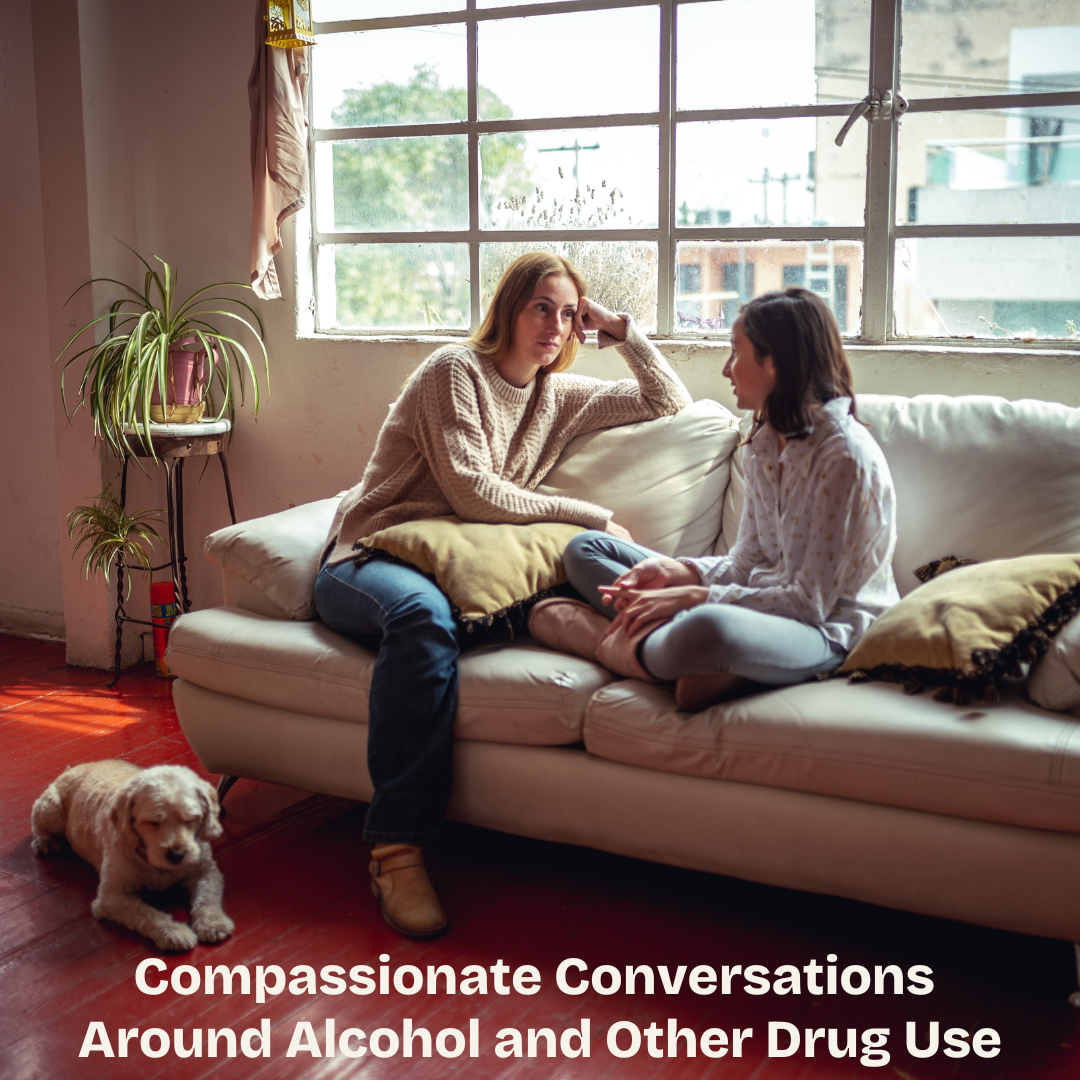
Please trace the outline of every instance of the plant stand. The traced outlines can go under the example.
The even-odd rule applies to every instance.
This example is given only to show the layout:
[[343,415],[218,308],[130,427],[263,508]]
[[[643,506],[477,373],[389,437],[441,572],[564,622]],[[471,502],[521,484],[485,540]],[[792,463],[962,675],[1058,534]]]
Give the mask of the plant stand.
[[[223,420],[185,424],[159,424],[154,426],[151,436],[153,452],[165,468],[170,561],[151,568],[156,571],[170,566],[180,612],[187,613],[191,606],[187,589],[183,515],[183,466],[186,458],[216,456],[221,464],[232,524],[237,523],[230,480],[223,446],[231,427],[231,420]],[[107,686],[114,687],[120,676],[123,624],[127,622],[152,626],[151,622],[126,615],[123,597],[125,565],[121,556],[117,561],[117,605],[115,614],[116,630],[113,679]],[[136,456],[150,459],[151,450],[145,447],[138,431],[126,431]],[[125,455],[122,468],[120,503],[123,508],[126,504],[126,482],[130,455]]]

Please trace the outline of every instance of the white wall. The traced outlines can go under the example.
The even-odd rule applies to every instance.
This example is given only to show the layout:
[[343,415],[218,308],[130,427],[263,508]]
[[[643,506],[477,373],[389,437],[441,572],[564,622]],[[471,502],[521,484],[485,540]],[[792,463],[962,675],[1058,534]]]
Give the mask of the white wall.
[[[21,153],[31,160],[18,176],[19,210],[29,222],[20,252],[38,248],[36,273],[26,275],[27,304],[46,305],[53,337],[73,318],[54,298],[94,274],[135,280],[137,263],[114,239],[178,265],[182,286],[193,289],[215,281],[248,280],[251,213],[247,79],[254,51],[254,3],[225,4],[194,0],[182,8],[136,0],[82,0],[78,4],[85,153],[82,210],[90,266],[83,270],[78,252],[49,237],[50,210],[36,226],[31,219],[51,176],[62,174],[71,189],[80,183],[40,149],[42,179],[35,197],[33,123],[19,130]],[[289,243],[277,260],[286,299],[259,303],[271,359],[271,390],[256,421],[250,404],[238,411],[235,439],[228,453],[238,515],[246,519],[334,493],[357,482],[389,403],[404,379],[433,347],[432,341],[382,342],[297,338],[293,288],[294,251]],[[51,354],[35,319],[2,345],[5,370],[16,372],[17,390],[29,400],[32,417],[20,428],[26,448],[17,466],[9,448],[0,500],[0,529],[39,489],[52,488],[38,524],[47,541],[38,544],[19,526],[11,539],[19,570],[0,569],[0,628],[20,629],[8,611],[19,603],[35,603],[59,616],[59,580],[63,575],[69,657],[75,662],[106,665],[111,658],[110,598],[101,587],[82,586],[59,542],[61,513],[97,490],[102,466],[87,447],[86,430],[56,423],[42,381]],[[888,393],[992,393],[1045,398],[1080,405],[1076,354],[890,349],[851,350],[859,390]],[[200,481],[199,461],[187,467],[186,503],[191,593],[196,607],[221,603],[218,572],[200,559],[201,537],[229,522],[220,471],[213,461]],[[733,404],[720,370],[727,354],[719,345],[681,344],[663,347],[693,394]],[[129,504],[164,505],[164,479],[156,472],[130,483]],[[586,372],[607,377],[624,373],[618,355],[587,350],[578,364]],[[34,50],[40,88],[56,42]],[[26,33],[28,0],[17,0],[16,33]],[[34,352],[33,376],[22,374],[15,357]],[[94,310],[104,311],[113,292],[99,286]],[[40,482],[23,478],[29,460],[43,473]],[[75,0],[46,4],[51,14],[74,6]],[[5,283],[19,276],[6,264]],[[145,611],[145,586],[135,588]]]
[[52,432],[53,422],[36,106],[29,2],[6,4],[5,33],[17,44],[0,52],[0,170],[5,188],[0,199],[0,228],[5,256],[0,260],[0,369],[3,373],[6,406],[0,428],[0,455],[3,482],[0,486],[0,627],[24,634],[62,637],[64,629],[56,455]]

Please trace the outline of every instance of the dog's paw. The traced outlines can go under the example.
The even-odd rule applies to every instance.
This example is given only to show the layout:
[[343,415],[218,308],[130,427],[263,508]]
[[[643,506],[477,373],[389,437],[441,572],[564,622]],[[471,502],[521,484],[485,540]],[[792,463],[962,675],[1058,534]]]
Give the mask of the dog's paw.
[[222,941],[231,935],[235,928],[234,922],[222,910],[203,912],[193,918],[191,924],[194,929],[199,941],[205,943],[214,943]]
[[52,835],[36,835],[32,836],[30,845],[32,850],[40,855],[60,854],[66,850],[65,838],[59,834]]
[[184,952],[192,950],[199,940],[194,930],[187,924],[172,922],[171,924],[160,928],[155,928],[151,938],[160,950],[170,952]]

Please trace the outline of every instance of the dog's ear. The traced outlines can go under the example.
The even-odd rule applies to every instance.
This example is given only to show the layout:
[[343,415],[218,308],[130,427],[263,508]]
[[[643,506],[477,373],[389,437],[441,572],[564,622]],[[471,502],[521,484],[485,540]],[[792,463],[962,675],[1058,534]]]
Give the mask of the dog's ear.
[[212,840],[222,836],[223,828],[220,822],[220,806],[215,788],[206,781],[200,780],[198,788],[200,801],[203,805],[203,814],[198,833],[199,838],[203,839]]
[[135,849],[142,845],[142,839],[133,827],[133,814],[135,802],[135,792],[131,784],[127,784],[116,793],[110,814],[110,819],[113,825],[117,846],[122,848]]

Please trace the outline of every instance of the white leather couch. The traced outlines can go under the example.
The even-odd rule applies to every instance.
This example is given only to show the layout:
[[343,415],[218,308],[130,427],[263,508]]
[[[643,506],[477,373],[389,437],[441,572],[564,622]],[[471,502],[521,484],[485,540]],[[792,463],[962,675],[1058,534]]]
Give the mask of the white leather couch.
[[[816,683],[782,689],[689,715],[678,712],[668,689],[616,678],[592,663],[525,642],[476,649],[462,657],[451,818],[499,830],[1018,931],[1080,941],[1080,717],[1037,707],[1019,687],[994,706],[955,707],[884,684]],[[185,614],[173,628],[168,655],[179,719],[190,744],[207,769],[365,801],[372,793],[365,762],[367,698],[374,655],[314,621],[311,594],[318,553],[336,502],[330,499],[225,529],[207,539],[207,556],[223,567],[226,607]],[[893,569],[902,595],[918,585],[913,569],[944,554],[983,559],[1080,550],[1080,411],[1045,402],[973,398],[860,396],[858,409],[889,460],[898,492],[899,537]],[[716,403],[698,402],[676,417],[582,437],[571,444],[545,486],[583,495],[611,508],[641,542],[675,555],[722,551],[736,529],[742,496],[738,420]],[[1058,664],[1041,698],[1080,705],[1080,681]]]

